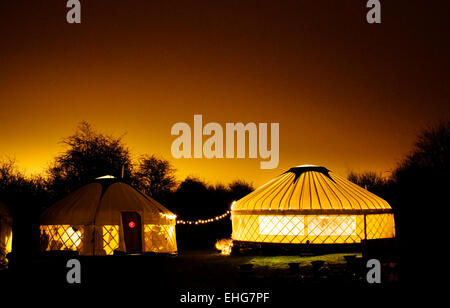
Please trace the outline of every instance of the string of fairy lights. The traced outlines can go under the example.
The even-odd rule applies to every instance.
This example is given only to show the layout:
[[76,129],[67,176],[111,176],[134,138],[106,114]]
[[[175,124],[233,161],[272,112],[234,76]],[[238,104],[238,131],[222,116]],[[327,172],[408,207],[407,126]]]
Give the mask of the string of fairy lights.
[[[213,217],[205,219],[189,220],[176,219],[176,224],[183,225],[200,225],[204,224],[213,223],[221,220],[231,214],[233,207],[233,206],[235,202],[233,202],[231,208],[231,209],[220,215]],[[173,214],[170,214],[160,213],[160,215],[170,220],[174,220],[177,216]]]
[[176,221],[177,224],[188,225],[195,225],[212,223],[223,219],[228,216],[231,212],[231,210],[228,210],[228,211],[221,215],[218,215],[218,216],[206,219],[190,220],[181,220],[181,219]]

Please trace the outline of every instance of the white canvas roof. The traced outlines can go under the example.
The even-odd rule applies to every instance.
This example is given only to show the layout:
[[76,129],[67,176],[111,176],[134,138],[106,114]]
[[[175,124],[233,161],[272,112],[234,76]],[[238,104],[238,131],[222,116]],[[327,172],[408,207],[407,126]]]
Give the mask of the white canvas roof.
[[139,192],[127,184],[120,182],[114,182],[111,184],[92,183],[82,187],[56,203],[45,211],[41,216],[40,225],[66,224],[71,225],[97,225],[120,224],[120,213],[126,211],[133,211],[137,212],[141,215],[143,223],[150,224],[158,224],[167,218],[161,214],[168,215],[174,215],[159,203],[151,198]]
[[309,213],[326,213],[347,211],[351,212],[390,211],[391,207],[386,201],[365,189],[334,173],[323,167],[311,165],[304,165],[292,168],[238,201],[233,206],[233,212],[246,211],[287,211]]

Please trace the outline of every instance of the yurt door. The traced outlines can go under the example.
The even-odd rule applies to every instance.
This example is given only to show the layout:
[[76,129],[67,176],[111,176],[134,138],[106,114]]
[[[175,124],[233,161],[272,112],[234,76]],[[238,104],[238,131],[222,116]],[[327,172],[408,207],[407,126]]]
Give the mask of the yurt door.
[[141,217],[138,213],[134,212],[122,212],[122,219],[124,235],[125,245],[127,253],[142,253],[142,242]]

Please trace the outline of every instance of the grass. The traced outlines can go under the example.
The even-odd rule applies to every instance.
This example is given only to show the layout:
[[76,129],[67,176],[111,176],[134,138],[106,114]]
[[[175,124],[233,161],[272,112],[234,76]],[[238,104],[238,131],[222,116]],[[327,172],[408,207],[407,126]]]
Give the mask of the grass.
[[273,269],[281,269],[288,268],[288,263],[300,263],[300,267],[310,266],[312,261],[322,260],[326,262],[326,264],[333,265],[345,265],[346,263],[344,256],[349,255],[356,255],[357,257],[361,257],[361,253],[341,253],[337,254],[329,254],[314,256],[257,256],[250,259],[249,262],[257,267],[265,267]]

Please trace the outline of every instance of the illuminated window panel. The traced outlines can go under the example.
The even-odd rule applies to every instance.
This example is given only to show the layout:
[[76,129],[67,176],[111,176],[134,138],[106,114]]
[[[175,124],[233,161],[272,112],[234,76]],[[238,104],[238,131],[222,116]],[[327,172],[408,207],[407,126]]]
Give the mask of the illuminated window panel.
[[356,235],[356,216],[312,216],[308,218],[308,235],[315,236],[345,236]]
[[168,253],[173,252],[177,250],[176,238],[175,233],[175,225],[164,225],[144,224],[144,233],[145,251],[160,252],[164,252]]
[[7,253],[11,252],[12,246],[12,236],[11,227],[10,227],[5,224],[1,224],[1,221],[0,223],[0,264],[2,261],[2,256],[6,255]]
[[116,251],[119,247],[119,226],[117,225],[104,225],[103,228],[103,248],[107,256],[108,255],[112,255],[114,252],[115,249]]
[[6,241],[5,249],[6,253],[8,253],[12,251],[12,232],[10,232],[7,236],[6,234],[6,239],[5,243]]
[[367,232],[367,239],[386,238],[391,238],[395,237],[395,229],[394,214],[375,214],[366,216]]
[[40,226],[41,234],[41,246],[42,250],[46,251],[55,250],[66,250],[79,251],[82,245],[83,229],[81,226],[59,225],[44,225]]
[[259,216],[259,234],[264,235],[292,235],[296,236],[300,235],[304,235],[304,216]]

